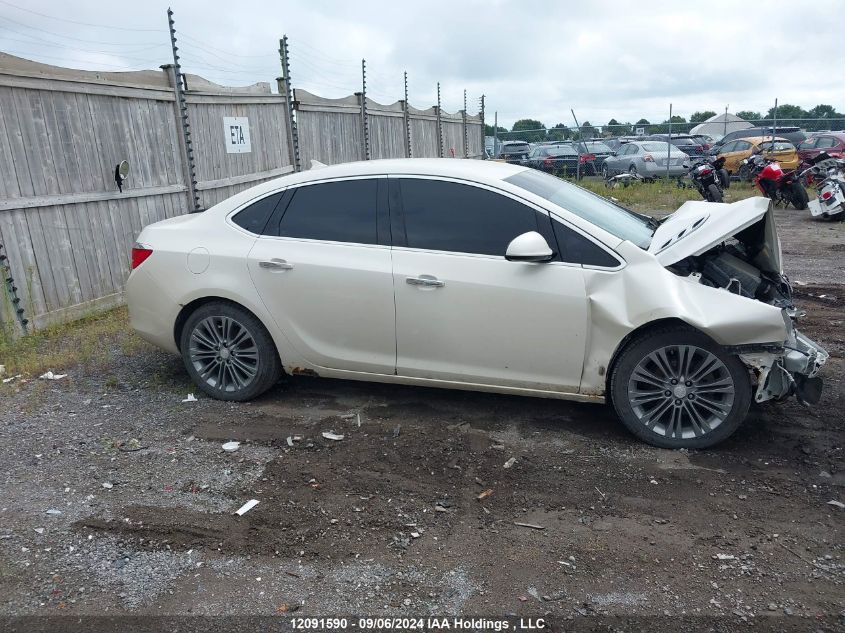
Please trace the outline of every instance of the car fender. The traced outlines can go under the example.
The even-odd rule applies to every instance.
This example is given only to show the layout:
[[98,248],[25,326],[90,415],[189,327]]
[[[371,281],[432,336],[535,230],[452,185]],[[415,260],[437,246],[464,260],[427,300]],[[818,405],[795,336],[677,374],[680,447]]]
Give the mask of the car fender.
[[706,334],[721,345],[730,346],[764,343],[783,344],[788,335],[782,312],[779,308],[723,290],[700,284],[691,278],[679,277],[659,264],[655,257],[629,242],[623,242],[615,249],[626,260],[626,266],[618,272],[584,268],[589,317],[592,325],[588,329],[580,393],[598,394],[603,393],[610,364],[620,346],[631,333],[649,324],[668,319],[679,320]]

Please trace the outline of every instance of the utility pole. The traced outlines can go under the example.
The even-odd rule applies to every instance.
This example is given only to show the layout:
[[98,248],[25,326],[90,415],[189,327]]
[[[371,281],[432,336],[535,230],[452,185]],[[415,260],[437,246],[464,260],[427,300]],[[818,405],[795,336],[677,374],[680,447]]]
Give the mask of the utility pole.
[[408,96],[408,75],[407,71],[404,71],[404,94],[403,111],[405,131],[405,154],[408,159],[412,156],[411,139],[411,135]]
[[443,140],[442,129],[441,106],[441,95],[440,82],[437,82],[437,128],[438,144],[439,148],[438,150],[440,159],[443,157]]
[[361,113],[362,121],[362,147],[364,160],[370,160],[370,145],[368,119],[367,107],[366,84],[366,63],[363,58],[361,63],[362,73]]
[[667,143],[667,154],[666,175],[667,181],[669,177],[669,173],[671,158],[671,153],[672,119],[672,112],[673,106],[670,102],[669,113],[668,140]]
[[574,144],[578,157],[578,162],[576,168],[576,180],[580,180],[581,176],[581,153],[579,144],[582,140],[581,135],[580,125],[574,112],[574,109],[571,108],[571,112],[574,120],[576,124],[576,128],[578,131],[579,136],[578,143]]
[[297,172],[301,170],[299,150],[298,133],[297,127],[294,115],[294,107],[291,80],[289,57],[288,39],[285,34],[279,43],[279,51],[283,74],[281,81],[280,89],[284,89],[287,115],[286,127],[288,144],[289,156],[292,165]]

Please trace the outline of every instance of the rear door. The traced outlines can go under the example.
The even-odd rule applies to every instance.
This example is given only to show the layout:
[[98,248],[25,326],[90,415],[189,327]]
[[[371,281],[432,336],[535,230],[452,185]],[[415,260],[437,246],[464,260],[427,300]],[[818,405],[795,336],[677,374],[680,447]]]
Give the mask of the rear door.
[[300,355],[315,366],[364,372],[393,374],[395,366],[395,324],[387,200],[387,179],[371,177],[311,183],[296,187],[276,211],[248,256],[249,273],[263,301],[287,339]]
[[507,261],[503,255],[510,240],[530,230],[543,233],[554,250],[555,241],[548,213],[529,206],[510,196],[472,184],[431,178],[391,177],[391,213],[393,221],[393,266],[396,297],[397,375],[473,384],[577,392],[582,371],[587,325],[587,301],[582,270],[579,265],[557,262],[540,264]]

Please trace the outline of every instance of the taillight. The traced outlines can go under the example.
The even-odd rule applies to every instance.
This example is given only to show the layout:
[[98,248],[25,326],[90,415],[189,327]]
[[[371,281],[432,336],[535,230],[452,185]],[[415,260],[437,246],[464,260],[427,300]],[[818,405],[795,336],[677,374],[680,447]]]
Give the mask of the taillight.
[[822,200],[827,200],[831,198],[833,195],[832,191],[827,190],[829,191],[824,191],[821,195]]
[[710,149],[712,145],[705,143],[701,145],[703,151],[706,151]]
[[644,158],[642,159],[646,162],[655,162],[653,156],[649,154],[645,154]]
[[593,161],[597,158],[594,154],[581,154],[579,157],[579,161],[582,163]]
[[543,162],[544,166],[550,166],[552,163],[552,159],[550,158],[545,158]]
[[703,167],[699,169],[699,171],[700,175],[704,176],[709,174],[713,172],[712,168],[707,167]]
[[136,269],[139,266],[152,254],[153,250],[145,245],[139,243],[135,243],[132,248],[131,257],[131,266],[132,270]]

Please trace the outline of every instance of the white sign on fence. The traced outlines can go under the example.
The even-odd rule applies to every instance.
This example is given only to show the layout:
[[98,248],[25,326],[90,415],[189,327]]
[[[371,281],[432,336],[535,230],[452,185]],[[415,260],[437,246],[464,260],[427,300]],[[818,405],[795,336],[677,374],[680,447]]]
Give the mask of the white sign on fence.
[[645,128],[641,127],[637,127],[635,130],[636,135],[641,136],[645,134]]
[[223,117],[224,139],[227,153],[251,153],[251,145],[249,127],[249,122],[247,117]]

